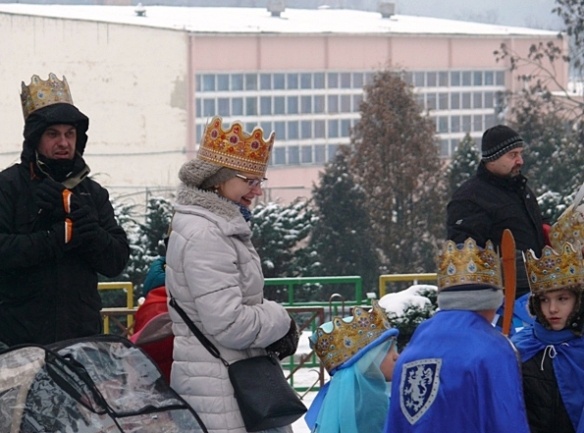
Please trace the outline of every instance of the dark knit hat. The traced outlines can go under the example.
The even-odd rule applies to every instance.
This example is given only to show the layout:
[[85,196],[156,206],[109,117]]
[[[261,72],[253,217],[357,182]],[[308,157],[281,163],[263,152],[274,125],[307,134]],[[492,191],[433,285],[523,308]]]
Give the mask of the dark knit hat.
[[483,135],[481,148],[482,154],[482,160],[486,162],[494,161],[506,153],[515,148],[524,146],[524,142],[517,132],[507,126],[501,125],[497,125],[486,130]]

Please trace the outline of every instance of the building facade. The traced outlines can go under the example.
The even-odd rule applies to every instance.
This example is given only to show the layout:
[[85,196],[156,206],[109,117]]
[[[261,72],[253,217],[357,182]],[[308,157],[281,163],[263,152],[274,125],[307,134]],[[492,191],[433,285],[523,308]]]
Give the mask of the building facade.
[[[166,193],[176,188],[178,167],[194,155],[205,124],[214,114],[222,115],[226,122],[240,120],[249,131],[258,124],[266,131],[275,131],[277,138],[268,175],[267,199],[288,202],[297,197],[308,197],[323,165],[332,158],[338,145],[350,143],[350,130],[359,119],[359,106],[364,97],[363,86],[371,81],[375,71],[388,67],[402,71],[404,79],[413,85],[422,110],[436,122],[437,153],[448,159],[467,132],[477,140],[485,129],[502,121],[505,92],[516,90],[517,82],[507,63],[497,62],[493,53],[503,42],[517,52],[526,54],[531,44],[556,40],[556,32],[396,15],[383,19],[379,13],[341,10],[287,10],[276,18],[264,9],[149,7],[138,17],[134,7],[0,5],[0,77],[3,83],[0,101],[0,164],[5,167],[18,158],[22,124],[18,94],[21,79],[27,82],[34,73],[46,78],[49,72],[67,76],[75,103],[91,117],[87,160],[100,181],[116,194],[141,200],[145,191]],[[568,69],[559,73],[567,84]]]

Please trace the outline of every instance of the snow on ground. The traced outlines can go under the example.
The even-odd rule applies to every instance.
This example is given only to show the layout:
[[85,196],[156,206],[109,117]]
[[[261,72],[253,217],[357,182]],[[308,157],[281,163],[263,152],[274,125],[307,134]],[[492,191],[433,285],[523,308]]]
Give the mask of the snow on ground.
[[401,316],[409,305],[421,308],[431,303],[429,299],[421,295],[421,293],[429,290],[436,291],[438,286],[432,285],[417,284],[419,285],[414,285],[405,290],[395,293],[391,293],[384,296],[379,300],[379,305],[385,309],[387,313],[393,313],[397,316]]

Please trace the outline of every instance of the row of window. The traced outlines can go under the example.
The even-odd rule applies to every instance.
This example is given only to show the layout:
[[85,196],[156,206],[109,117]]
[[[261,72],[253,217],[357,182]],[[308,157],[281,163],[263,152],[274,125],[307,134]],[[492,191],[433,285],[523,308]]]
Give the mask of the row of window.
[[440,134],[475,132],[481,132],[496,124],[496,116],[493,112],[488,114],[457,115],[443,116],[435,116],[436,126],[436,131]]
[[[339,94],[327,95],[252,96],[244,97],[211,97],[197,98],[195,107],[198,117],[208,118],[218,114],[223,117],[242,116],[272,116],[285,115],[359,113],[363,95]],[[417,102],[428,110],[470,110],[474,109],[495,108],[501,105],[503,92],[487,91],[483,92],[478,91],[474,92],[420,92],[416,94]]]
[[[276,90],[349,89],[360,89],[373,81],[374,72],[278,72],[276,73],[209,73],[197,75],[196,80],[196,88],[198,92]],[[469,71],[454,70],[456,71],[407,71],[403,73],[403,77],[406,82],[416,87],[461,87],[504,86],[505,71]]]
[[277,166],[288,165],[298,165],[302,164],[311,165],[321,165],[333,159],[337,150],[338,146],[337,144],[316,144],[312,145],[289,145],[280,147],[275,146],[271,156],[271,165]]

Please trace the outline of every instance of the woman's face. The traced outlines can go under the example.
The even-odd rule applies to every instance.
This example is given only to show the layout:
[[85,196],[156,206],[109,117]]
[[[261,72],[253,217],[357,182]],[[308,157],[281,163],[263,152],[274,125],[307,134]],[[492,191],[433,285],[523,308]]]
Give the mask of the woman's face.
[[390,347],[386,355],[382,361],[380,365],[380,369],[384,376],[387,382],[392,380],[395,363],[398,357],[397,346],[395,341]]
[[563,329],[566,327],[567,321],[574,309],[576,301],[576,296],[573,291],[566,289],[560,289],[540,295],[539,298],[543,315],[553,330],[558,331]]
[[246,173],[238,173],[237,176],[226,181],[219,185],[217,190],[218,194],[228,199],[249,208],[254,198],[262,195],[262,188],[261,183],[264,179],[254,175]]

